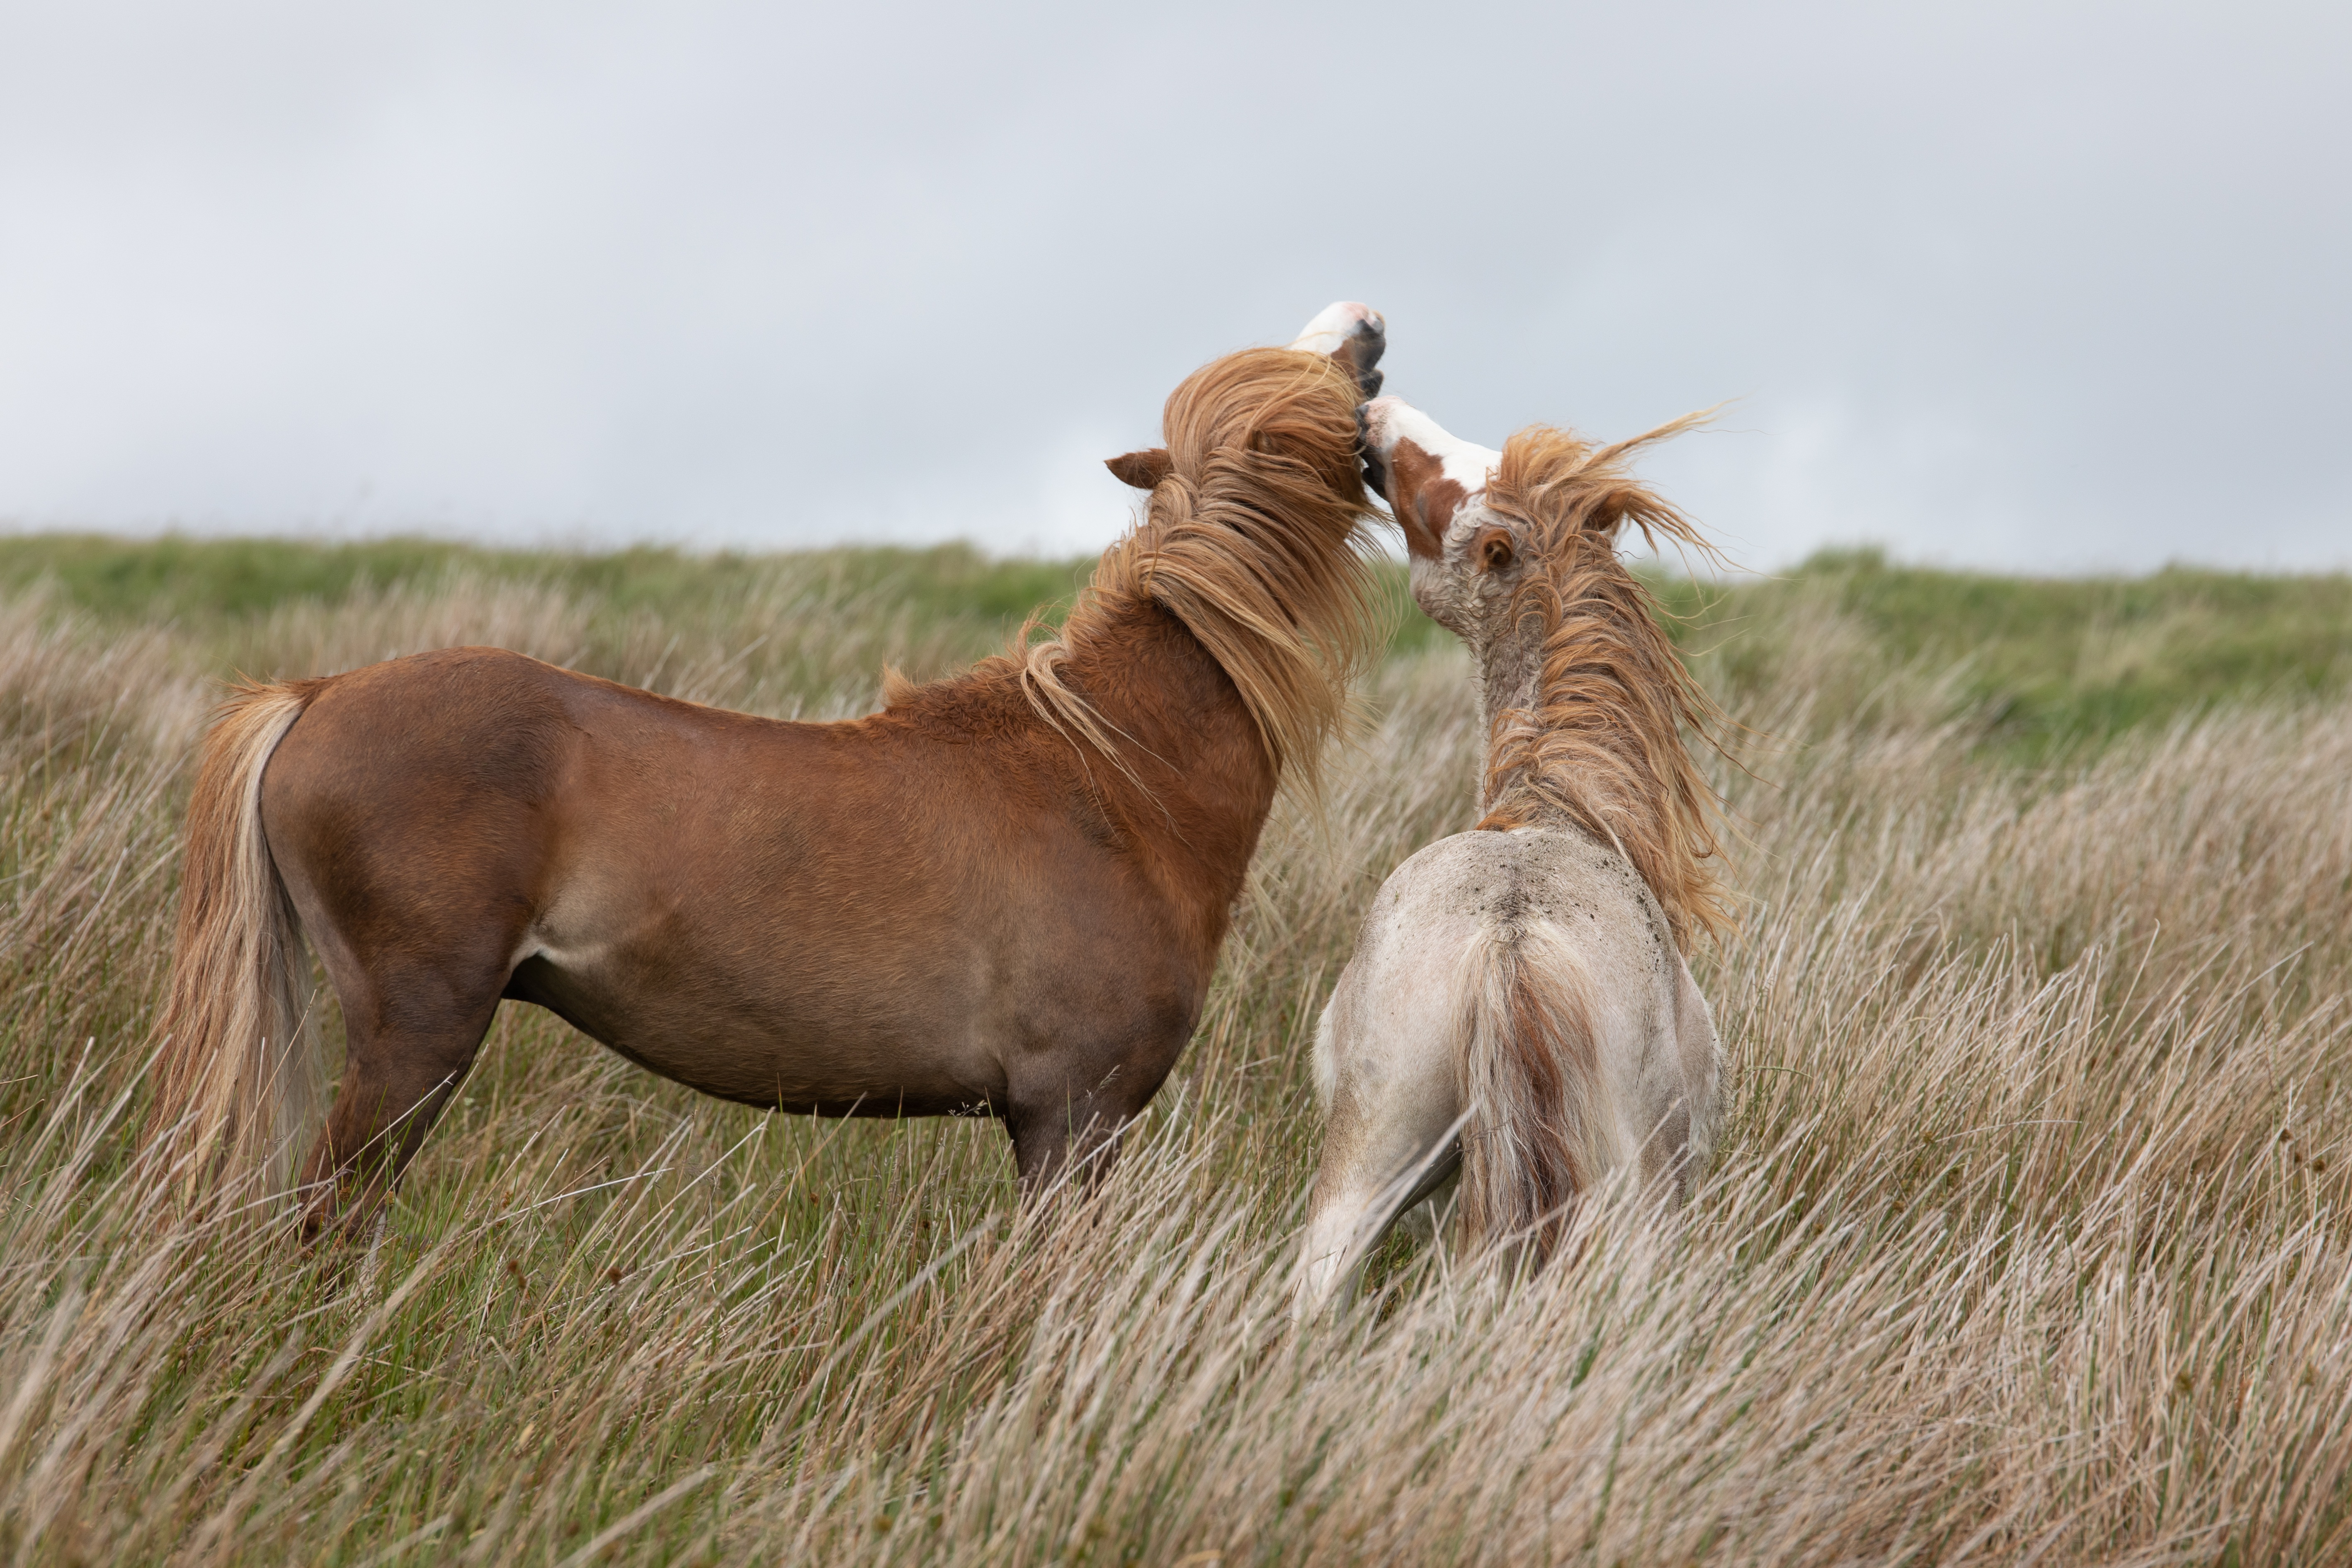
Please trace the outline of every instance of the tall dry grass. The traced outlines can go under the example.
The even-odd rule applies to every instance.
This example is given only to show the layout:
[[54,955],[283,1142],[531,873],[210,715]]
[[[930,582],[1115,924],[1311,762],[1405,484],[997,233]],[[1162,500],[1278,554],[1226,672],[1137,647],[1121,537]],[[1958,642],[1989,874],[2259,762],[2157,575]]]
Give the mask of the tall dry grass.
[[782,714],[855,711],[888,656],[926,673],[984,651],[985,638],[782,574],[693,626],[535,587],[459,577],[215,630],[111,632],[37,595],[0,604],[0,1548],[21,1562],[856,1562],[2336,1563],[2352,1559],[2352,1237],[2346,1221],[2352,953],[2352,705],[2226,709],[2026,771],[1988,752],[1932,669],[1883,670],[1799,622],[1745,629],[1781,646],[1773,685],[1739,696],[1753,773],[1717,770],[1744,828],[1742,934],[1700,965],[1736,1066],[1732,1114],[1710,1179],[1677,1225],[1612,1192],[1587,1205],[1571,1260],[1517,1288],[1392,1243],[1368,1307],[1348,1323],[1293,1332],[1283,1298],[1316,1141],[1305,1042],[1367,898],[1400,857],[1468,821],[1475,741],[1460,658],[1418,654],[1383,668],[1321,823],[1287,811],[1272,825],[1199,1037],[1097,1196],[1024,1214],[1000,1131],[965,1121],[848,1125],[751,1115],[647,1078],[541,1014],[509,1006],[372,1253],[305,1255],[267,1221],[258,1192],[179,1215],[131,1152],[145,1032],[167,959],[178,808],[213,675],[336,668],[437,643],[488,639],[683,694]]

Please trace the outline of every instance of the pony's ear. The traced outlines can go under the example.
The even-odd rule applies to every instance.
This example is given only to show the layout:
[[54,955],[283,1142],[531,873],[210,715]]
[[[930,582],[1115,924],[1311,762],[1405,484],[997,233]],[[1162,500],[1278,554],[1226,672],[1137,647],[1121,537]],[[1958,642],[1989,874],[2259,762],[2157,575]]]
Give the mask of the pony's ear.
[[1610,491],[1596,500],[1582,524],[1581,531],[1613,545],[1627,518],[1637,514],[1646,500],[1639,491],[1622,489]]
[[1150,448],[1126,453],[1105,460],[1105,465],[1113,475],[1127,485],[1148,491],[1152,489],[1171,473],[1172,465],[1169,452],[1164,448]]
[[1466,555],[1475,570],[1484,573],[1494,573],[1508,570],[1517,560],[1517,542],[1510,530],[1501,524],[1490,523],[1480,527],[1470,542]]
[[1441,460],[1410,439],[1394,440],[1384,454],[1371,442],[1361,443],[1361,449],[1381,458],[1384,469],[1381,489],[1404,534],[1409,554],[1434,561],[1444,558],[1445,538],[1454,513],[1467,494],[1462,483],[1445,473]]

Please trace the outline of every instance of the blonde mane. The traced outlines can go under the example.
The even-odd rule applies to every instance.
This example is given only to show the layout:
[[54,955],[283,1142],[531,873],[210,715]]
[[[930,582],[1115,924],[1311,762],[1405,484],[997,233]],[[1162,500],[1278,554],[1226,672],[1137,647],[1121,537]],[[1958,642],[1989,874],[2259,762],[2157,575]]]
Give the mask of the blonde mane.
[[1323,744],[1344,718],[1348,683],[1368,665],[1379,644],[1379,602],[1360,526],[1369,516],[1359,457],[1356,409],[1363,397],[1350,371],[1321,354],[1261,348],[1228,355],[1199,370],[1171,393],[1163,413],[1170,471],[1151,492],[1144,520],[1108,550],[1057,636],[1032,643],[1038,623],[1024,626],[1012,655],[988,664],[1014,669],[1039,715],[1121,765],[1125,740],[1065,678],[1066,669],[1141,603],[1156,604],[1183,624],[1233,680],[1275,765],[1317,794]]
[[1661,535],[1712,558],[1714,552],[1686,516],[1633,479],[1627,458],[1635,451],[1704,421],[1694,414],[1623,442],[1596,448],[1569,432],[1537,426],[1511,437],[1486,495],[1488,508],[1512,521],[1521,534],[1526,573],[1510,611],[1516,625],[1535,621],[1541,642],[1533,710],[1503,710],[1493,718],[1481,829],[1535,826],[1561,813],[1624,854],[1658,900],[1684,952],[1699,931],[1719,938],[1733,921],[1729,895],[1716,872],[1725,858],[1717,826],[1719,805],[1684,742],[1684,727],[1710,740],[1724,716],[1690,676],[1662,630],[1655,599],[1617,556],[1622,525],[1632,522],[1654,546]]

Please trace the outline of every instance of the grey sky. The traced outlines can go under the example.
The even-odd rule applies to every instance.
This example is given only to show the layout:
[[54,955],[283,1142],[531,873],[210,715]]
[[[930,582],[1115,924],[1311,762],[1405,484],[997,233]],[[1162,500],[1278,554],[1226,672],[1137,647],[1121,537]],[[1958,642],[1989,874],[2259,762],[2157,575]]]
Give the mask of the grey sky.
[[1730,397],[1721,431],[1678,442],[1651,469],[1749,565],[1784,565],[1823,542],[1883,542],[1905,557],[2013,569],[2352,566],[2352,6],[2121,5],[993,7],[411,4],[0,4],[0,526],[437,533],[497,540],[753,545],[968,536],[994,550],[1097,548],[1125,521],[1127,497],[1096,459],[1150,438],[1160,401],[1183,372],[1225,348],[1279,338],[1331,298],[1366,299],[1391,318],[1391,387],[1483,443],[1539,418],[1612,436]]

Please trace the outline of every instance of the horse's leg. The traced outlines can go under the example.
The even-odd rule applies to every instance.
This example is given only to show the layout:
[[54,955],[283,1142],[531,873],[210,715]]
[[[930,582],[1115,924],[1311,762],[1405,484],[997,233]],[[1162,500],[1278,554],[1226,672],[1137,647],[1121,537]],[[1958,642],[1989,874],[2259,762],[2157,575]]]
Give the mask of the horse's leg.
[[317,942],[342,1003],[348,1040],[343,1076],[331,1110],[304,1164],[304,1234],[312,1238],[334,1229],[354,1238],[362,1235],[469,1069],[499,1002],[509,966],[499,932],[443,932],[438,941],[410,931],[399,949],[362,953],[333,931]]
[[1017,1104],[1007,1108],[1003,1119],[1012,1143],[1023,1198],[1037,1197],[1055,1184],[1064,1171],[1072,1142],[1072,1126],[1066,1114],[1056,1115],[1051,1107],[1041,1105],[1024,1107]]
[[1024,1196],[1034,1196],[1050,1190],[1068,1173],[1076,1185],[1089,1186],[1105,1175],[1116,1155],[1119,1131],[1140,1106],[1129,1103],[1129,1097],[1097,1093],[1067,1095],[1057,1100],[1041,1095],[1024,1104],[1018,1099],[1003,1116],[1013,1144],[1016,1167]]
[[1048,1191],[1068,1173],[1076,1184],[1090,1186],[1107,1174],[1117,1153],[1120,1132],[1152,1100],[1192,1034],[1191,1012],[1172,1006],[1158,1012],[1109,1048],[1080,1048],[1033,1065],[1012,1082],[1003,1118],[1013,1143],[1016,1165],[1025,1196]]
[[1318,1025],[1317,1073],[1329,1094],[1323,1154],[1312,1194],[1294,1304],[1294,1314],[1303,1320],[1334,1302],[1343,1309],[1353,1300],[1364,1259],[1400,1214],[1444,1192],[1458,1163],[1452,1139],[1459,1111],[1454,1066],[1445,1057],[1444,1038],[1418,1040],[1400,1031],[1349,1027],[1349,1018],[1370,1009],[1344,1009],[1337,994]]

